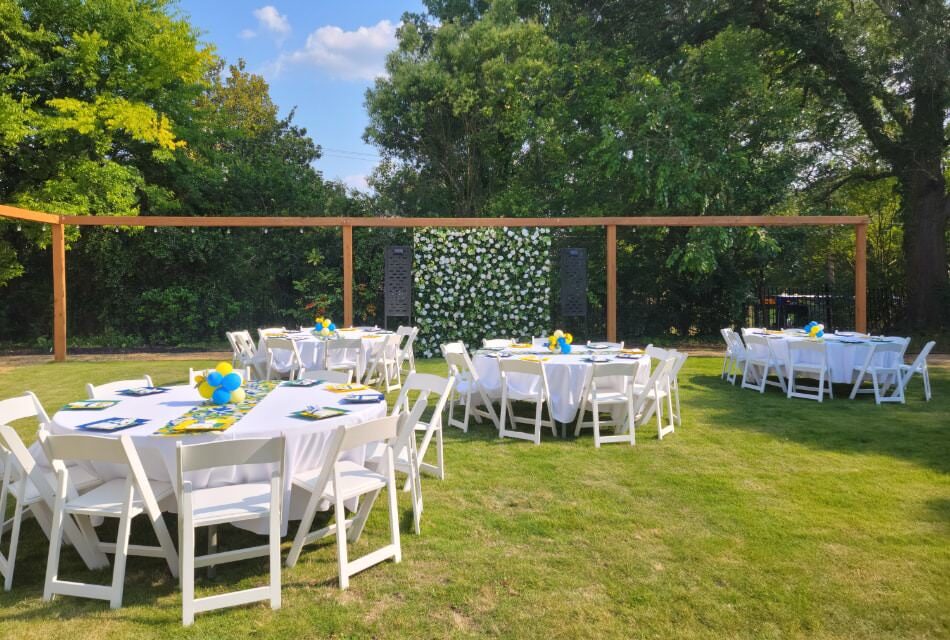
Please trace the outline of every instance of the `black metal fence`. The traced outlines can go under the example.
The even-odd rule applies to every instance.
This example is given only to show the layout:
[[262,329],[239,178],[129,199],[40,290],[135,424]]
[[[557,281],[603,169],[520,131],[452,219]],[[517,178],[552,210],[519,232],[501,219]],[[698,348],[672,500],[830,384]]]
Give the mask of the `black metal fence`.
[[[754,302],[748,306],[747,321],[750,326],[778,328],[802,326],[811,321],[821,322],[827,329],[852,329],[854,325],[854,290],[838,290],[827,287],[810,289],[775,287],[762,288],[756,294]],[[868,328],[872,331],[885,331],[899,325],[904,301],[902,291],[884,288],[873,288],[868,290]]]

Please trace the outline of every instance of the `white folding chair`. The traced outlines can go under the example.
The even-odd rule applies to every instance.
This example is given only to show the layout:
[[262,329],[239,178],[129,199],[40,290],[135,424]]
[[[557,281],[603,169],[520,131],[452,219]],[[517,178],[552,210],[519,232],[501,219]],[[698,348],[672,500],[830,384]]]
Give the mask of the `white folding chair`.
[[324,360],[324,369],[329,370],[348,371],[352,372],[353,379],[359,381],[363,380],[366,357],[362,338],[333,338],[325,341]]
[[367,365],[364,383],[370,385],[377,383],[384,387],[386,394],[401,387],[401,380],[399,366],[399,348],[400,336],[396,334],[386,334],[381,339],[383,343],[373,355]]
[[[784,376],[785,364],[784,358],[777,357],[769,341],[766,337],[748,332],[745,336],[746,350],[746,361],[743,371],[743,377],[741,388],[753,389],[763,393],[766,385],[779,387],[783,393],[787,392]],[[768,379],[770,370],[778,380],[774,381]]]
[[[338,427],[331,435],[325,461],[321,468],[297,473],[293,479],[294,486],[309,493],[309,500],[286,561],[288,568],[295,565],[305,544],[336,533],[340,589],[346,589],[352,575],[391,558],[396,562],[401,562],[398,512],[394,471],[394,460],[391,442],[397,435],[399,416],[394,415],[347,427]],[[390,543],[355,560],[348,560],[347,541],[355,543],[359,539],[373,505],[383,488],[387,489],[389,505]],[[372,470],[349,460],[340,459],[341,453],[376,442],[385,442],[384,460],[380,466]],[[330,501],[334,506],[334,524],[315,531],[310,531],[318,508],[323,501]],[[344,501],[364,496],[353,520],[346,520]]]
[[[171,483],[157,481],[150,483],[129,435],[122,435],[117,438],[83,435],[44,435],[41,431],[41,442],[56,471],[57,485],[43,600],[50,601],[56,594],[107,600],[113,609],[121,608],[127,555],[136,555],[164,558],[173,576],[178,577],[179,559],[157,503],[173,493]],[[93,528],[80,519],[80,526],[93,545],[107,553],[114,553],[112,582],[110,586],[63,581],[58,576],[64,521],[69,516],[110,517],[119,519],[118,539],[114,544],[100,542]],[[123,466],[127,469],[125,478],[112,479],[84,493],[76,491],[70,480],[70,473],[64,463],[69,460],[110,463]],[[142,514],[148,515],[159,542],[159,547],[128,544],[132,518]]]
[[[595,341],[587,340],[586,345],[589,349],[591,344],[600,345],[606,345],[609,350],[622,350],[624,347],[624,341],[617,342],[601,341]],[[545,347],[546,345],[547,339],[543,339],[545,340]]]
[[734,332],[731,328],[726,327],[719,330],[726,346],[724,352],[720,378],[722,379],[727,377],[733,370],[735,366],[735,355],[733,351],[733,345],[731,337]]
[[154,386],[152,379],[149,375],[145,375],[141,378],[115,381],[98,385],[94,385],[90,383],[86,384],[87,397],[90,399],[99,399],[113,396],[119,391],[130,388],[141,387],[150,387]]
[[[409,412],[401,411],[398,403],[394,408],[394,415],[398,415],[397,435],[390,443],[393,454],[395,470],[407,474],[406,483],[409,489],[413,513],[414,530],[417,535],[421,533],[421,519],[423,508],[421,477],[419,466],[419,457],[415,434],[417,425],[427,407],[428,395],[420,393]],[[386,443],[379,443],[375,451],[366,458],[366,465],[375,470],[381,470],[386,459]]]
[[[556,425],[550,414],[550,392],[542,361],[527,361],[518,359],[498,360],[501,380],[501,407],[499,436],[533,441],[536,446],[540,444],[541,429],[545,426],[550,427],[553,435],[557,436]],[[513,411],[512,400],[535,403],[535,415],[534,419],[517,416]],[[523,381],[528,377],[536,378],[537,389],[531,392],[525,392],[512,388],[512,375]],[[533,432],[523,432],[516,430],[519,423],[533,426]],[[544,420],[541,415],[546,404],[549,409],[549,419]],[[512,426],[510,430],[507,425],[507,416],[510,412]]]
[[348,370],[345,371],[341,370],[337,371],[322,369],[304,370],[299,378],[304,379],[321,380],[324,382],[335,384],[349,384],[352,380],[352,371]]
[[925,400],[929,402],[932,396],[927,358],[935,345],[935,341],[929,341],[924,347],[911,364],[900,363],[892,367],[881,366],[875,367],[877,376],[891,376],[896,382],[896,389],[889,395],[876,395],[877,402],[899,402],[904,403],[906,398],[906,387],[915,374],[919,374],[923,382]]
[[[588,374],[582,394],[582,398],[575,429],[575,436],[579,436],[582,429],[589,428],[593,429],[595,447],[599,449],[602,443],[628,442],[631,446],[635,445],[635,405],[634,383],[640,366],[639,362],[614,362],[593,365]],[[602,421],[600,417],[601,407],[611,409],[613,414],[610,420]],[[614,428],[614,435],[601,435],[601,426]],[[587,423],[583,420],[584,414],[589,410],[593,419]]]
[[678,426],[682,426],[680,398],[678,376],[680,371],[688,358],[688,354],[675,350],[670,353],[674,359],[674,363],[669,374],[670,378],[673,408],[673,419]]
[[266,337],[281,336],[286,334],[287,330],[286,327],[278,327],[258,328],[257,330],[260,344],[263,344]]
[[[899,374],[893,370],[897,367],[889,367],[888,373],[880,372],[876,362],[887,357],[890,353],[897,363],[901,363],[910,341],[907,337],[888,342],[868,342],[862,346],[863,352],[863,357],[859,363],[854,365],[852,375],[854,381],[848,398],[854,400],[858,394],[873,394],[877,405],[886,400],[887,389],[891,386],[899,387]],[[899,401],[902,393],[900,389],[895,388],[896,396],[894,401]],[[871,388],[864,388],[863,384],[869,377],[872,384]],[[886,368],[886,364],[880,363]]]
[[[4,580],[4,590],[10,591],[12,584],[22,521],[31,512],[37,515],[36,519],[45,535],[49,534],[52,509],[55,502],[55,477],[51,469],[39,466],[17,433],[8,425],[0,424],[0,455],[6,462],[2,472],[3,476],[0,490],[0,538],[9,530],[10,538],[7,555],[0,554],[0,575]],[[66,518],[63,524],[66,540],[72,544],[90,569],[96,569],[108,566],[108,560],[103,553],[90,545],[72,518]],[[94,476],[77,468],[69,471],[86,487],[98,483]],[[10,498],[14,501],[12,518],[5,520]]]
[[745,365],[748,357],[748,353],[742,337],[736,332],[729,330],[729,338],[732,345],[731,354],[732,352],[732,364],[730,369],[727,373],[727,381],[734,386],[738,376],[744,371]]
[[[392,411],[402,411],[408,413],[410,409],[409,402],[411,393],[418,393],[420,398],[427,398],[431,395],[437,395],[436,403],[428,423],[424,422],[420,419],[416,420],[415,430],[423,434],[422,442],[418,447],[418,454],[420,470],[441,480],[445,478],[444,463],[444,451],[442,427],[442,413],[455,384],[453,376],[447,379],[436,375],[417,373],[409,374]],[[426,463],[425,456],[434,437],[436,444],[436,464]]]
[[[184,446],[177,442],[178,495],[179,513],[178,523],[181,564],[182,618],[184,626],[192,625],[196,613],[268,600],[273,610],[281,608],[281,570],[280,533],[283,491],[284,437],[229,440]],[[257,557],[269,557],[270,582],[268,586],[245,589],[240,591],[195,598],[195,569]],[[209,540],[216,541],[216,527],[221,524],[264,519],[268,520],[268,544],[218,553],[215,545],[209,544],[209,554],[201,556],[195,556],[195,531],[201,527],[209,527]],[[269,481],[249,482],[195,490],[187,475],[193,472],[224,467],[238,467],[252,465],[268,465],[275,467]]]
[[230,337],[236,349],[235,360],[233,363],[234,367],[248,368],[255,378],[259,378],[263,376],[263,371],[266,361],[266,353],[260,352],[254,342],[249,331],[245,330],[231,332]]
[[[497,430],[501,428],[492,403],[480,381],[479,377],[464,345],[460,342],[442,345],[443,355],[448,365],[450,377],[455,378],[454,390],[450,397],[448,413],[448,425],[459,428],[467,433],[469,420],[472,415],[480,423],[483,418],[489,418]],[[461,421],[454,417],[454,412],[456,400],[457,395],[464,406],[464,415]],[[482,400],[480,405],[476,404],[478,399]],[[485,406],[484,410],[478,407]]]
[[[654,368],[648,380],[644,385],[634,383],[635,404],[635,424],[643,427],[655,414],[657,422],[658,439],[662,440],[665,435],[675,431],[675,423],[673,417],[673,410],[670,374],[675,364],[675,357],[671,355],[668,359],[659,361]],[[664,422],[664,403],[669,416],[668,421]]]
[[[788,398],[800,398],[817,400],[820,404],[826,392],[830,399],[834,399],[830,374],[830,367],[828,361],[826,343],[807,339],[799,339],[788,341],[788,357],[785,368],[787,375],[786,381]],[[817,378],[817,386],[806,386],[797,382],[795,378],[804,376],[813,379]],[[819,362],[806,362],[811,357]]]
[[418,327],[399,326],[396,332],[400,339],[400,343],[397,360],[398,369],[401,374],[405,368],[406,375],[416,372],[414,356],[414,343],[419,331]]
[[508,348],[513,344],[513,340],[509,339],[483,339],[483,348],[493,349],[504,348]]
[[[304,368],[303,362],[295,341],[289,338],[269,336],[265,336],[264,344],[267,355],[267,362],[265,379],[271,380],[273,373],[287,374],[289,380],[294,380]],[[278,354],[287,354],[290,360],[288,365],[278,367],[277,362]]]
[[902,394],[906,394],[906,388],[914,374],[920,374],[923,381],[925,400],[929,402],[932,397],[931,386],[929,376],[929,370],[927,362],[927,358],[932,350],[935,346],[935,341],[929,341],[910,365],[902,364],[900,366]]

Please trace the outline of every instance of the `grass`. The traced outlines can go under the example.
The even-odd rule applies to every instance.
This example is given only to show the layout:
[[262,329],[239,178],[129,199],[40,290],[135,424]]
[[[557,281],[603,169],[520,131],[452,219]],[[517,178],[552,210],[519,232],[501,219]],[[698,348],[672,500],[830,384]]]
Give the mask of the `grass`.
[[[614,444],[595,451],[590,435],[564,441],[545,435],[541,446],[496,438],[487,425],[446,432],[447,479],[424,479],[425,511],[421,538],[410,533],[408,500],[403,495],[403,563],[380,565],[354,577],[346,593],[336,587],[335,547],[329,542],[308,547],[297,567],[283,572],[283,608],[275,613],[262,604],[201,615],[192,629],[181,628],[178,588],[158,559],[132,558],[128,566],[124,609],[111,612],[105,603],[64,597],[47,604],[41,600],[47,543],[35,522],[27,522],[13,592],[0,594],[0,638],[352,637],[659,638],[947,638],[950,628],[950,369],[934,369],[934,401],[925,404],[918,379],[906,405],[874,406],[872,398],[815,403],[741,390],[718,380],[719,359],[691,358],[682,374],[684,426],[659,443],[650,429],[641,430],[636,448]],[[83,383],[151,373],[160,385],[183,380],[189,366],[208,366],[208,362],[161,361],[22,366],[0,373],[0,398],[33,389],[51,410],[82,395]],[[216,579],[201,578],[198,594],[260,584],[266,569],[262,560],[220,567]],[[358,548],[365,550],[385,539],[385,510],[378,507]],[[94,576],[67,550],[61,574],[64,578],[109,580],[107,572]],[[255,538],[237,530],[224,530],[221,542],[245,543]],[[443,364],[430,360],[419,369],[443,373]],[[17,424],[24,437],[32,440],[33,426]],[[139,526],[134,536],[145,540],[151,535]]]

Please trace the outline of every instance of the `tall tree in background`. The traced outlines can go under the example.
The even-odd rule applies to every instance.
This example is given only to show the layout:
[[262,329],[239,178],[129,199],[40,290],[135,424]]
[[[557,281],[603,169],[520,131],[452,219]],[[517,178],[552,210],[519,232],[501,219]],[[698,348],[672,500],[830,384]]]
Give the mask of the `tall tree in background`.
[[950,6],[943,0],[900,2],[889,0],[762,0],[754,1],[658,0],[596,0],[592,2],[555,3],[567,15],[586,14],[594,27],[591,31],[612,42],[630,42],[658,67],[673,68],[685,47],[710,40],[728,28],[754,30],[767,35],[761,51],[779,63],[775,75],[798,84],[824,103],[828,113],[839,113],[842,128],[852,127],[864,135],[872,166],[857,166],[843,179],[895,176],[902,201],[905,272],[908,292],[908,321],[917,328],[940,326],[950,306],[948,286],[947,224],[950,208],[946,179],[948,142],[947,127],[950,116]]
[[[60,0],[0,0],[0,201],[53,213],[136,215],[145,194],[160,197],[161,188],[145,180],[142,170],[156,162],[168,162],[185,144],[175,129],[178,121],[188,116],[214,58],[210,49],[199,44],[196,30],[174,13],[170,0],[114,0],[91,2],[64,2]],[[0,238],[0,285],[22,272],[10,239]],[[30,240],[43,245],[47,240],[39,229],[30,229]]]

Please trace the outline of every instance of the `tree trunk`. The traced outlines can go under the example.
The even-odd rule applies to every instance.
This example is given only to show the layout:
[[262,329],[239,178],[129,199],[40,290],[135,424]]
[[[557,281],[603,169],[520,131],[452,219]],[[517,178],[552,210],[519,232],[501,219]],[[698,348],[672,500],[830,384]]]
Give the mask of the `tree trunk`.
[[947,321],[948,306],[950,306],[950,289],[948,283],[947,221],[950,204],[938,157],[936,162],[929,163],[930,167],[915,166],[900,176],[903,199],[905,275],[907,287],[907,302],[905,306],[908,324],[914,329],[933,329],[943,326]]

